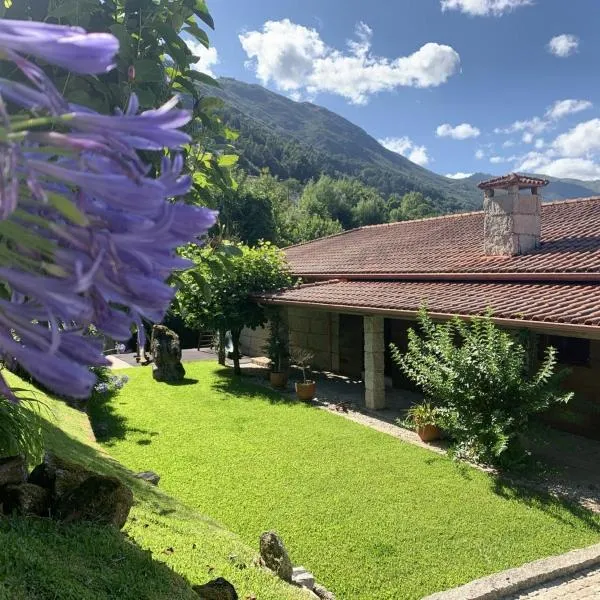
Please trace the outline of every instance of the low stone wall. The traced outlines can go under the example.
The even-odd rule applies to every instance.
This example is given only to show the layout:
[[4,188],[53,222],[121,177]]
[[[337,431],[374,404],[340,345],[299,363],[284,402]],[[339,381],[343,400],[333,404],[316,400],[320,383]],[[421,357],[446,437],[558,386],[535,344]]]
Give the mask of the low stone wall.
[[268,325],[265,327],[260,327],[254,330],[247,328],[243,328],[240,338],[240,350],[243,355],[253,357],[260,356],[264,356],[266,353],[264,348],[267,342],[269,331]]

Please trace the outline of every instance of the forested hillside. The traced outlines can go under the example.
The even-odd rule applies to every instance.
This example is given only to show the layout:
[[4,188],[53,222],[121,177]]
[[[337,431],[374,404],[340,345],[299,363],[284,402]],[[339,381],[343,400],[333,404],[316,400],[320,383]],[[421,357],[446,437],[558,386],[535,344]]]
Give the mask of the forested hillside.
[[240,133],[236,144],[241,154],[240,165],[253,175],[267,166],[271,174],[283,179],[292,178],[304,182],[324,174],[334,177],[347,176],[356,177],[368,186],[376,188],[383,196],[418,191],[429,197],[439,212],[453,212],[478,208],[481,204],[481,194],[471,182],[454,181],[416,165],[404,157],[385,148],[363,130],[333,112],[308,102],[298,103],[258,85],[248,84],[231,79],[219,79],[220,89],[211,88],[210,93],[221,97],[226,102],[220,113],[228,125]]

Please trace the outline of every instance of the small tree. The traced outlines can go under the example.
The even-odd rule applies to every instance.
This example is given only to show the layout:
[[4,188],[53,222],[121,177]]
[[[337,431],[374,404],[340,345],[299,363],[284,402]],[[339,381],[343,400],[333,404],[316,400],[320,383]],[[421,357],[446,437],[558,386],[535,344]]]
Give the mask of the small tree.
[[241,373],[239,362],[239,339],[244,326],[254,329],[265,324],[267,320],[265,309],[253,299],[251,295],[283,289],[290,286],[293,281],[281,252],[269,243],[265,243],[253,248],[243,245],[231,245],[227,268],[219,269],[220,258],[216,256],[213,249],[190,246],[182,253],[193,260],[197,266],[181,276],[182,284],[177,294],[179,303],[178,310],[188,326],[196,328],[211,328],[222,332],[230,331],[232,336],[234,368],[235,375]]
[[528,363],[526,350],[513,335],[497,327],[493,322],[490,314],[465,322],[457,318],[443,324],[435,324],[423,308],[419,315],[421,336],[413,329],[409,330],[408,351],[402,355],[392,343],[391,350],[394,359],[406,375],[420,387],[428,398],[440,409],[441,424],[454,439],[456,454],[479,462],[507,467],[524,456],[519,443],[519,434],[525,433],[530,425],[530,417],[557,402],[568,402],[574,394],[559,391],[558,384],[564,373],[556,373],[556,350],[548,347],[544,360],[536,373],[528,374]]

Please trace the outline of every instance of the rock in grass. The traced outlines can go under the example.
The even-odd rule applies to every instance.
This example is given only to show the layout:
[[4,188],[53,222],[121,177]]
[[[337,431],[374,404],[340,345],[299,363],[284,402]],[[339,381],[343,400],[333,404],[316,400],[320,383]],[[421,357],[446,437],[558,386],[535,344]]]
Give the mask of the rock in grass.
[[47,464],[43,462],[33,469],[27,478],[27,483],[33,484],[41,487],[49,491],[53,491],[54,485],[54,476],[50,473]]
[[336,596],[331,592],[321,585],[316,583],[313,588],[313,593],[321,600],[336,600]]
[[13,456],[0,459],[0,486],[19,484],[25,482],[27,475],[25,460],[22,456]]
[[233,585],[225,579],[220,577],[205,584],[192,586],[192,589],[198,594],[200,599],[205,600],[238,600],[238,595]]
[[42,487],[29,483],[22,483],[18,485],[8,485],[0,491],[0,501],[3,505],[3,513],[9,515],[15,513],[19,515],[30,516],[48,516],[50,504],[50,492]]
[[293,567],[292,578],[292,582],[297,585],[311,590],[313,589],[315,582],[314,576],[303,567],[299,566],[297,567]]
[[290,583],[292,582],[292,564],[282,540],[274,531],[263,533],[260,538],[260,554],[267,568],[273,571],[282,579]]
[[94,474],[89,477],[73,490],[58,498],[54,508],[56,517],[67,522],[84,521],[113,525],[119,529],[123,527],[126,521],[133,503],[133,495],[130,489],[114,477],[110,477]]
[[136,474],[135,477],[143,480],[153,485],[157,486],[160,480],[160,476],[152,471],[144,471]]
[[30,482],[42,485],[42,481],[49,482],[51,488],[55,499],[58,499],[67,494],[77,487],[95,473],[75,463],[64,459],[48,451],[44,457],[43,466],[34,477],[35,469],[30,476]]
[[167,382],[178,382],[183,380],[185,376],[185,370],[181,362],[182,353],[179,338],[177,334],[165,326],[161,325],[154,325],[152,333],[151,346],[152,359],[154,363],[153,370],[153,377],[156,381]]

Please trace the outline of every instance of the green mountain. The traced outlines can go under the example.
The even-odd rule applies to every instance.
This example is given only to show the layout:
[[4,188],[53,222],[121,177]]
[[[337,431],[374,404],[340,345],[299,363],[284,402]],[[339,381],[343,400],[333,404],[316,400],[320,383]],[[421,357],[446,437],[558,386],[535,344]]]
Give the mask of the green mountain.
[[410,191],[420,191],[431,197],[436,206],[444,213],[481,207],[482,193],[470,182],[452,180],[434,173],[383,147],[362,129],[329,110],[308,102],[296,102],[257,85],[248,84],[233,79],[223,78],[219,80],[222,89],[211,88],[209,93],[220,97],[226,102],[221,114],[228,125],[241,133],[237,145],[241,155],[241,165],[252,173],[268,166],[271,173],[282,178],[295,178],[303,182],[323,174],[335,176],[350,175],[376,188],[385,195],[396,193],[401,195]]
[[[220,89],[210,88],[206,93],[222,97],[225,106],[219,111],[228,125],[241,133],[236,145],[241,155],[241,165],[251,173],[258,173],[261,168],[268,167],[271,173],[282,178],[294,178],[304,182],[324,174],[335,176],[353,176],[376,188],[384,195],[395,193],[401,195],[410,191],[420,191],[430,197],[438,210],[446,213],[482,208],[482,194],[476,184],[493,176],[485,173],[476,173],[467,179],[455,180],[436,174],[385,148],[364,130],[331,111],[309,102],[296,102],[256,84],[250,84],[227,78],[220,78]],[[546,201],[598,195],[600,191],[600,181],[585,181],[549,178],[551,183],[543,192]]]
[[[549,185],[542,190],[544,201],[552,201],[593,196],[600,195],[600,181],[585,181],[573,179],[560,179],[538,174],[529,173],[529,175],[546,179],[550,181]],[[494,175],[483,173],[475,173],[468,178],[461,180],[467,184],[476,187],[479,182],[494,177]]]

